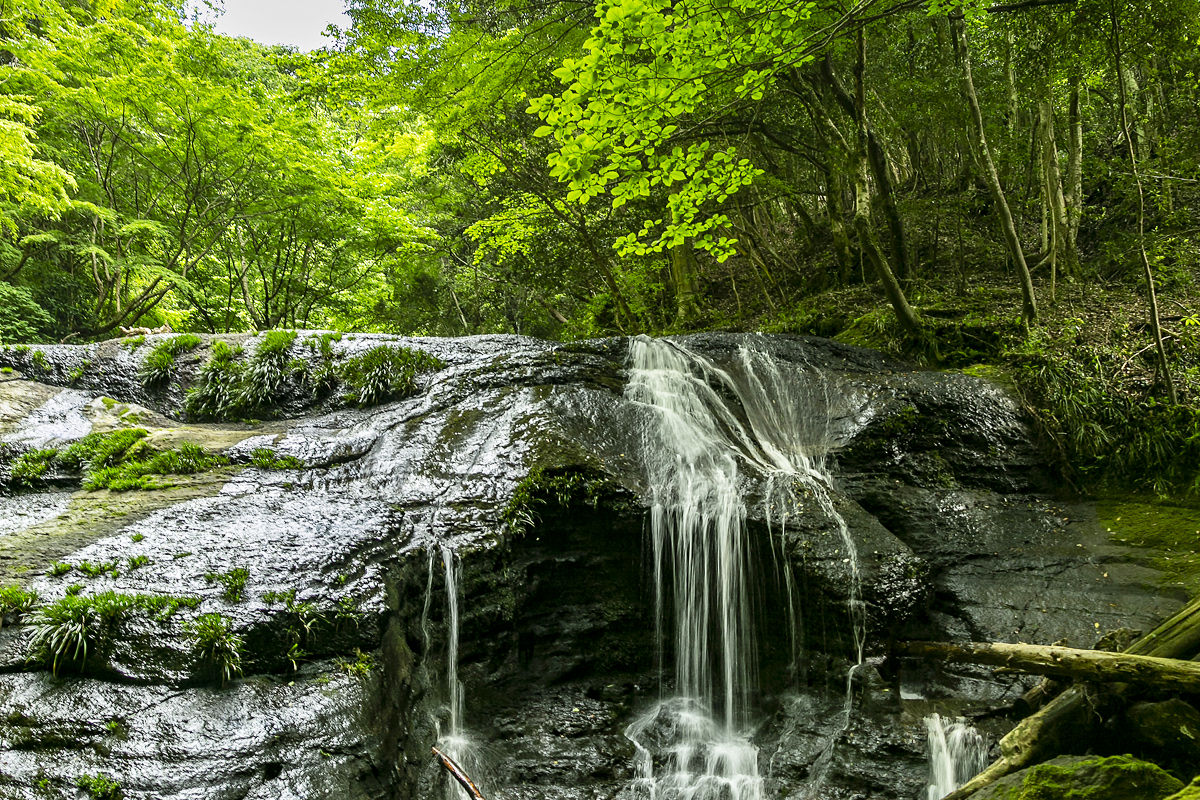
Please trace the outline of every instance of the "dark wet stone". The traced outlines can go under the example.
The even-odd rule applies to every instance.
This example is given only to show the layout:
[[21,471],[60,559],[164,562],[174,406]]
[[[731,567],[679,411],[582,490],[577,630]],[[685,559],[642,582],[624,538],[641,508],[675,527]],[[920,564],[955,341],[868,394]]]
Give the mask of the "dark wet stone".
[[[489,798],[535,800],[627,797],[634,751],[623,731],[660,698],[653,589],[647,575],[646,484],[639,453],[648,413],[624,397],[628,339],[558,345],[513,335],[441,340],[348,334],[330,345],[338,358],[384,343],[424,349],[445,364],[405,399],[361,410],[292,385],[266,423],[194,423],[182,420],[181,404],[214,339],[182,357],[169,385],[146,390],[137,373],[156,336],[134,350],[119,342],[0,351],[0,365],[13,366],[31,381],[0,382],[0,468],[28,448],[64,445],[92,430],[144,426],[161,447],[192,440],[226,455],[234,464],[156,492],[83,492],[76,477],[0,496],[0,577],[56,602],[72,591],[197,599],[168,618],[130,612],[92,642],[86,662],[66,664],[59,679],[29,660],[30,614],[8,617],[0,642],[0,796],[35,800],[41,783],[67,793],[81,774],[111,774],[130,798],[441,798],[447,781],[428,751],[449,722],[446,685],[448,609],[444,546],[458,554],[459,676],[466,689],[465,727],[484,753],[476,775]],[[811,380],[795,385],[793,401],[820,409],[833,442],[828,500],[848,524],[849,547],[810,488],[781,536],[763,476],[747,474],[748,524],[754,558],[760,678],[756,731],[768,796],[788,796],[821,779],[820,798],[911,799],[920,795],[925,775],[923,713],[1014,699],[1023,680],[980,669],[883,662],[890,637],[1092,642],[1104,631],[1126,626],[1148,631],[1178,600],[1149,588],[1156,575],[1111,543],[1086,506],[1059,504],[1019,406],[999,389],[973,377],[925,371],[867,350],[808,337],[699,334],[678,340],[730,371],[743,345],[763,349]],[[224,687],[187,628],[200,614],[220,613],[243,642],[242,677]],[[585,475],[596,496],[558,497],[527,482],[529,475]],[[855,652],[849,586],[858,567],[857,613],[866,618],[868,662],[846,680]],[[304,468],[269,471],[247,465],[261,447],[303,460]],[[288,355],[315,366],[320,358],[303,331]],[[227,598],[219,576],[247,570],[241,598]],[[95,578],[79,572],[82,563],[115,565]],[[220,337],[253,349],[253,336]]]

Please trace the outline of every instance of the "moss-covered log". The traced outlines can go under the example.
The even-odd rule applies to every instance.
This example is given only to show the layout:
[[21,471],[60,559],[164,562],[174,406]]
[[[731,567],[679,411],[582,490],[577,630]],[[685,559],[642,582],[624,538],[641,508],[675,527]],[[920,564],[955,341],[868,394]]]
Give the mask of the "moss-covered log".
[[1053,646],[985,642],[981,643],[908,642],[897,645],[897,651],[902,655],[942,659],[951,662],[991,665],[1023,672],[1088,681],[1115,682],[1153,686],[1175,691],[1200,692],[1200,663],[1182,660]]

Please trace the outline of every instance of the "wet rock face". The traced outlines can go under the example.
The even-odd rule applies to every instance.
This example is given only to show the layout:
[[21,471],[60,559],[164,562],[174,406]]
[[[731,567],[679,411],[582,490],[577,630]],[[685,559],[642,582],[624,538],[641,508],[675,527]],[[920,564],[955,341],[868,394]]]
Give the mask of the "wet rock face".
[[[298,381],[287,383],[271,420],[199,424],[183,414],[183,399],[211,354],[212,337],[177,359],[172,379],[148,388],[140,376],[145,357],[159,339],[0,351],[0,432],[0,584],[38,595],[26,607],[0,606],[0,797],[71,796],[80,780],[112,779],[127,798],[442,798],[446,781],[428,747],[458,723],[483,754],[476,775],[489,798],[625,797],[633,774],[633,747],[623,730],[658,698],[671,644],[658,651],[642,454],[648,411],[625,398],[627,340],[560,346],[515,336],[440,340],[369,336],[322,337],[301,332],[287,354],[314,372],[382,344],[424,350],[442,363],[403,400],[360,409]],[[953,696],[986,703],[1021,691],[1019,679],[882,661],[889,636],[1055,641],[1087,646],[1105,629],[1149,628],[1174,602],[1144,588],[1155,576],[1109,545],[1087,507],[1057,504],[1015,403],[975,377],[917,371],[873,352],[815,339],[704,334],[677,340],[721,368],[736,371],[740,348],[759,348],[805,377],[788,394],[830,437],[828,501],[848,526],[852,554],[816,496],[802,494],[783,527],[763,476],[746,472],[747,526],[753,563],[759,682],[755,736],[767,797],[800,795],[820,779],[822,798],[913,798],[926,778],[921,716]],[[84,491],[79,472],[52,459],[32,478],[27,452],[63,449],[88,433],[142,428],[154,453],[192,441],[229,462],[196,474],[162,476],[151,490]],[[856,568],[867,622],[867,661],[846,681],[855,646],[846,606]],[[461,719],[448,704],[452,621],[459,627],[457,669],[465,700]],[[41,634],[56,620],[82,620],[83,639],[55,649]],[[292,461],[263,466],[262,449]],[[226,336],[253,354],[258,339]]]

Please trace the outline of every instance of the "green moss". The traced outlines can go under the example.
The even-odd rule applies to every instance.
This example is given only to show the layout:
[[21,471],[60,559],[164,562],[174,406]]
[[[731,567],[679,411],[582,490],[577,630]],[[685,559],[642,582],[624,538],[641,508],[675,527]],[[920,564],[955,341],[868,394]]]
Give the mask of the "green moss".
[[177,356],[194,349],[202,344],[201,338],[193,334],[183,334],[166,339],[157,345],[145,358],[139,372],[139,377],[144,387],[149,388],[167,383],[173,375]]
[[1200,595],[1200,508],[1141,498],[1101,500],[1097,506],[1098,519],[1114,541],[1150,548],[1156,552],[1151,560],[1154,566],[1164,572],[1165,581],[1182,585],[1192,598]]
[[1105,757],[1061,757],[1006,777],[978,793],[979,800],[1158,800],[1182,788],[1183,784],[1156,765],[1126,755]]

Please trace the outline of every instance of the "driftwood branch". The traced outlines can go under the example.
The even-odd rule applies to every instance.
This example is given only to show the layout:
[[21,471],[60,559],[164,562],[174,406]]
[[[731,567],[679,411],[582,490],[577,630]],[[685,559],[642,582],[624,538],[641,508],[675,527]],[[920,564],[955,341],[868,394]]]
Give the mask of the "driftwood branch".
[[461,767],[454,760],[433,746],[432,751],[441,764],[460,785],[472,800],[484,800],[483,796],[477,787]]
[[1193,693],[1200,692],[1200,663],[1175,659],[1053,646],[998,643],[974,643],[909,642],[898,644],[896,650],[902,655],[940,659],[951,662],[989,665],[1022,672],[1088,681],[1119,682]]

